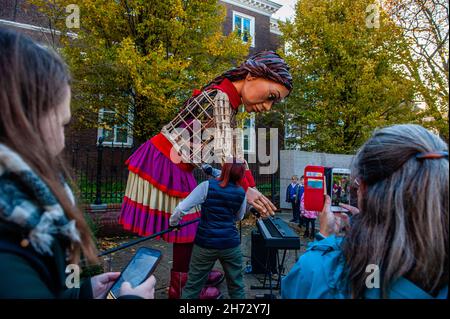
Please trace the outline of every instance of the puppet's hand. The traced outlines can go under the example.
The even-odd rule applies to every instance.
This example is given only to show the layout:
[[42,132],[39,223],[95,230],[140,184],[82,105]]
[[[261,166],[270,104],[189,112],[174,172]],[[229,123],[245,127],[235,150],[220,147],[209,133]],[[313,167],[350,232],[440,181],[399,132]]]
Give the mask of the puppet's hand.
[[259,211],[262,217],[266,217],[275,215],[276,208],[272,202],[265,196],[259,192],[256,188],[251,188],[250,186],[247,190],[246,194],[247,198],[247,202]]
[[213,167],[211,165],[207,164],[203,164],[202,163],[201,168],[206,175],[212,175]]
[[206,175],[211,176],[215,178],[219,177],[221,174],[221,170],[214,168],[209,164],[202,164],[201,167],[203,171]]

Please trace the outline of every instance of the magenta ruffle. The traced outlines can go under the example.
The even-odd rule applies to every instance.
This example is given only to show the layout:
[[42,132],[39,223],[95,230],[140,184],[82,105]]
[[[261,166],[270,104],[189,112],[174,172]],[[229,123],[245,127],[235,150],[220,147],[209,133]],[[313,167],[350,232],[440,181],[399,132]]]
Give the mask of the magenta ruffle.
[[[141,236],[148,236],[159,232],[169,228],[169,223],[170,213],[159,211],[155,209],[151,209],[147,206],[138,204],[125,197],[122,206],[121,214],[119,220],[119,224],[123,225],[124,229],[134,232]],[[165,241],[173,243],[190,243],[194,241],[198,225],[198,223],[195,223],[182,227],[178,230],[167,233],[161,236]],[[200,212],[186,215],[182,219],[181,224],[200,217]],[[161,237],[157,237],[159,240]]]
[[149,140],[141,145],[130,157],[127,162],[129,170],[151,183],[157,188],[164,192],[176,197],[185,197],[198,185],[192,173],[183,170],[175,164],[162,153]]

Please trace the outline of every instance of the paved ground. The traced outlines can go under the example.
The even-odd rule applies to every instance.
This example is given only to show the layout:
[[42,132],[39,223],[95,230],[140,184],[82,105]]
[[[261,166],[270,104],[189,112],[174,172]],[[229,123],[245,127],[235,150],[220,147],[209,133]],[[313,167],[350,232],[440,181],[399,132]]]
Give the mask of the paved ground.
[[[172,245],[162,240],[151,240],[146,242],[113,254],[110,259],[105,258],[104,263],[105,271],[119,271],[123,269],[131,257],[139,247],[145,246],[161,250],[164,255],[155,273],[157,280],[156,294],[154,298],[163,299],[167,299],[167,294],[170,277],[170,272],[172,261]],[[257,229],[253,219],[242,221],[242,247],[244,266],[251,263],[251,231]],[[264,296],[269,294],[269,289],[251,289],[251,286],[261,286],[264,278],[263,274],[244,273],[244,277],[246,289],[246,297],[249,299],[255,299],[257,295]],[[286,258],[284,265],[284,275],[292,268],[296,261],[304,252],[307,245],[312,239],[300,237],[301,245],[301,249],[297,251],[287,251]],[[114,238],[102,238],[101,243],[103,249],[110,248],[116,245],[138,238],[138,237],[118,237]],[[303,229],[301,229],[295,224],[287,222],[291,217],[291,213],[286,211],[277,215],[286,221],[299,235],[303,235]],[[218,286],[225,298],[228,298],[226,285],[225,281]],[[278,290],[273,290],[273,293],[277,299],[280,297]],[[275,286],[277,275],[274,275],[273,285]],[[218,261],[215,268],[222,269]],[[269,282],[267,281],[267,287]]]

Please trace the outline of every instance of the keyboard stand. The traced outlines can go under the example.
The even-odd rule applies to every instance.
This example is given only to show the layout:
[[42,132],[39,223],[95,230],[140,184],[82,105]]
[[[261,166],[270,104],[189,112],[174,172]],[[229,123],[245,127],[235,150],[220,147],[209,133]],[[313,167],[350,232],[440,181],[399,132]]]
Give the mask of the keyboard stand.
[[276,260],[278,268],[278,273],[277,284],[276,288],[277,290],[281,289],[281,277],[284,272],[284,264],[287,251],[287,249],[284,249],[283,251],[283,255],[280,263],[280,260],[279,255],[277,250],[276,255]]
[[[283,254],[281,260],[278,252],[278,249],[274,248],[268,248],[268,253],[266,257],[266,262],[264,268],[266,271],[264,275],[264,280],[262,286],[251,286],[250,289],[269,289],[271,298],[274,299],[273,290],[279,290],[281,287],[281,275],[283,272],[284,265],[287,249],[283,249]],[[274,253],[275,255],[276,263],[276,267],[278,271],[278,277],[276,281],[276,285],[274,288],[272,285],[272,270],[269,264],[270,258]],[[267,277],[269,277],[269,286],[266,285]]]

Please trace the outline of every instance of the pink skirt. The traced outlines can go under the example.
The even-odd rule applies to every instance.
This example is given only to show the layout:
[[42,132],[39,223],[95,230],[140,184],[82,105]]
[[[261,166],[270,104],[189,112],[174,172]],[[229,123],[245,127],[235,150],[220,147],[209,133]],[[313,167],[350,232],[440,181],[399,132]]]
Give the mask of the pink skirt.
[[[127,161],[129,172],[124,199],[122,204],[119,222],[124,228],[141,236],[148,236],[169,228],[169,220],[171,213],[182,199],[186,197],[197,185],[196,181],[191,171],[183,170],[168,158],[149,140],[133,153]],[[173,243],[190,243],[194,241],[198,223],[193,223],[178,230],[167,233],[158,238]],[[185,215],[181,223],[189,221],[200,217],[200,207],[195,207],[192,214]]]

